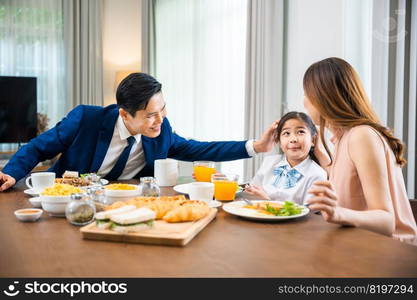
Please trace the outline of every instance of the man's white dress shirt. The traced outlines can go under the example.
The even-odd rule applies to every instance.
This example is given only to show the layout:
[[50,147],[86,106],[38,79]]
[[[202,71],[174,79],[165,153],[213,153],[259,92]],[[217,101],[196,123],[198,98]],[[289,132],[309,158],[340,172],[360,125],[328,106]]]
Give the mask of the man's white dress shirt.
[[[119,157],[127,145],[127,138],[132,136],[126,127],[122,118],[118,116],[111,141],[102,164],[98,170],[97,174],[103,177],[109,173],[116,163]],[[125,167],[122,173],[118,179],[123,180],[131,179],[141,171],[145,167],[146,163],[141,138],[141,133],[134,136],[135,142],[132,147]],[[245,145],[247,151],[250,157],[256,154],[253,147],[253,140],[248,140]]]

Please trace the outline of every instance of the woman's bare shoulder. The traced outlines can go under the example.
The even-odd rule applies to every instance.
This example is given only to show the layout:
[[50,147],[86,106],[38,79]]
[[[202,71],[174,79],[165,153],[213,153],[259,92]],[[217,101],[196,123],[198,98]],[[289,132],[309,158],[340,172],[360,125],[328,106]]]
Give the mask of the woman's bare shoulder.
[[359,146],[366,144],[375,144],[379,145],[383,144],[380,133],[374,128],[372,126],[366,125],[359,125],[361,126],[356,126],[351,129],[350,130],[349,144],[355,144]]
[[357,126],[351,129],[348,144],[349,149],[349,153],[352,159],[358,158],[359,155],[363,158],[369,156],[367,155],[374,156],[384,155],[385,146],[381,136],[376,129],[370,126],[366,125],[360,125],[362,126]]

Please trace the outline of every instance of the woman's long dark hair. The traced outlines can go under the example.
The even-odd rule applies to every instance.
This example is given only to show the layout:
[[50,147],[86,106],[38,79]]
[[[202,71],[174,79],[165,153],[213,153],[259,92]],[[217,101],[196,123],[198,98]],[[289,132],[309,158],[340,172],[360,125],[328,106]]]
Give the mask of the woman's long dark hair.
[[[316,138],[318,133],[316,127],[313,122],[311,118],[306,114],[302,112],[292,111],[291,111],[282,116],[277,126],[277,128],[275,134],[275,140],[277,143],[280,142],[280,136],[283,128],[286,122],[287,121],[291,119],[296,119],[304,123],[310,132],[311,135],[314,140],[315,136]],[[314,146],[312,146],[309,152],[309,154],[310,158],[318,164],[320,165],[320,164],[317,158],[314,153]]]

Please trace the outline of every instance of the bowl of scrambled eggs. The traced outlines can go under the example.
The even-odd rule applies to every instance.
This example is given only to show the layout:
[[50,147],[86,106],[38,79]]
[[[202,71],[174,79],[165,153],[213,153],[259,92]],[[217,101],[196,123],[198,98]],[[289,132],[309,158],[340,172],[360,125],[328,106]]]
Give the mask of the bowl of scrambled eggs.
[[70,202],[71,198],[71,194],[77,193],[81,193],[85,192],[81,189],[68,184],[61,184],[57,183],[50,187],[46,188],[40,193],[40,197],[42,208],[52,216],[65,216],[65,211],[66,205]]
[[138,185],[129,184],[115,183],[116,184],[111,184],[104,186],[106,199],[107,203],[112,203],[118,201],[122,201],[130,199],[141,195],[141,191]]

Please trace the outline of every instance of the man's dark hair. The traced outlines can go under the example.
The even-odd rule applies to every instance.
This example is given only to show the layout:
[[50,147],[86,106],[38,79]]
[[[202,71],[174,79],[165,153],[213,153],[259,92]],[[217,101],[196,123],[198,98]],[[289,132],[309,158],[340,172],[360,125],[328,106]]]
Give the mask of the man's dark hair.
[[136,111],[146,109],[147,106],[151,97],[161,91],[162,85],[153,77],[147,74],[143,73],[132,73],[122,80],[117,89],[116,96],[118,106],[128,112],[130,115],[135,116]]

